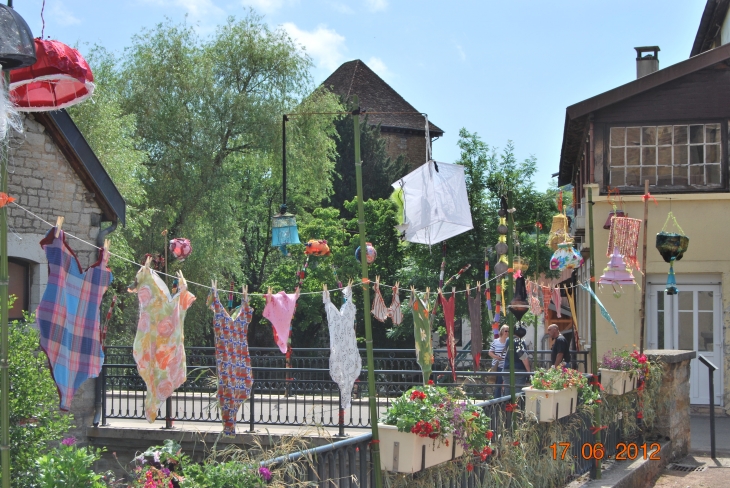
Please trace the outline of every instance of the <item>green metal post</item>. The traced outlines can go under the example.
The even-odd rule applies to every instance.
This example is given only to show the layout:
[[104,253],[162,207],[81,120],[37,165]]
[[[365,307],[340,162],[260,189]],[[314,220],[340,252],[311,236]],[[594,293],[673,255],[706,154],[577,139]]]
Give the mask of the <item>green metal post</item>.
[[[538,283],[539,277],[539,246],[540,228],[537,224],[539,221],[539,215],[538,213],[536,224],[536,247],[535,264],[536,268],[535,275],[535,283]],[[534,317],[534,355],[532,369],[534,370],[536,366],[537,362],[538,340],[538,317],[536,314]]]
[[374,364],[371,319],[369,311],[371,306],[369,290],[368,267],[366,256],[366,234],[363,199],[362,170],[362,164],[360,150],[359,100],[357,96],[353,96],[354,109],[352,113],[354,125],[354,138],[357,192],[358,204],[358,219],[360,240],[363,296],[363,303],[366,339],[369,402],[373,443],[371,447],[371,451],[373,466],[373,474],[376,488],[382,488],[382,478],[380,458],[378,424],[377,395],[375,384]]
[[[0,210],[0,337],[0,368],[1,372],[0,379],[0,461],[2,465],[2,488],[10,488],[9,403],[9,367],[8,356],[9,352],[8,295],[8,258],[7,235],[7,207],[3,206]],[[7,183],[8,175],[7,169],[8,153],[8,144],[2,144],[0,159],[0,191],[7,193],[8,187]],[[9,70],[4,72],[5,87],[9,86],[10,78]]]
[[[595,294],[595,271],[594,267],[595,259],[594,233],[592,188],[588,187],[587,192],[588,216],[590,256],[590,288]],[[595,302],[590,306],[591,332],[591,365],[593,374],[597,374],[598,369],[597,360],[596,316]],[[601,479],[601,460],[596,458],[596,479]],[[601,418],[599,409],[595,409],[595,425],[601,425]],[[601,442],[601,434],[599,430],[595,435],[596,442]]]
[[[510,368],[509,370],[511,403],[515,403],[516,399],[515,388],[515,374],[514,341],[514,329],[515,323],[514,316],[507,312],[514,293],[514,282],[513,273],[508,273],[508,285],[505,291],[505,303],[503,305],[507,318],[509,326],[509,350]],[[511,209],[511,192],[507,192],[507,204],[508,212],[507,216],[508,230],[507,238],[508,252],[508,268],[512,270],[514,263],[514,240],[513,238],[514,224],[513,214],[508,211]]]

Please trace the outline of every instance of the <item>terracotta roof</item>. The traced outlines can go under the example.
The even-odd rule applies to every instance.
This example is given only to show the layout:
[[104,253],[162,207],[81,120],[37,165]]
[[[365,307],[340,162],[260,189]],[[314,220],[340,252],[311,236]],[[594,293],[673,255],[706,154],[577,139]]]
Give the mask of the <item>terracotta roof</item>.
[[[370,114],[367,119],[372,125],[381,124],[381,130],[404,131],[424,133],[425,125],[424,117],[409,103],[364,63],[360,60],[353,60],[343,64],[323,82],[323,85],[347,100],[353,95],[358,95],[360,102],[360,109]],[[431,136],[436,137],[442,136],[444,131],[429,121],[429,131]],[[399,113],[382,114],[377,112],[412,112],[415,114]]]

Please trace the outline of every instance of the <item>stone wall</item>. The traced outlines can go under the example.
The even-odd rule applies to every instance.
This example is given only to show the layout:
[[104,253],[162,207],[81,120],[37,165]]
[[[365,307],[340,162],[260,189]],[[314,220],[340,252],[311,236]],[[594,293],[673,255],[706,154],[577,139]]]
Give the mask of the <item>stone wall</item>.
[[[21,205],[50,223],[55,224],[57,216],[64,216],[63,230],[94,244],[100,228],[102,211],[44,127],[34,119],[32,115],[26,115],[24,119],[25,132],[12,138],[10,144],[8,192]],[[39,244],[49,229],[48,225],[15,206],[8,205],[8,256],[28,261],[30,278],[30,310],[35,311],[47,283],[48,270],[45,256]],[[75,426],[70,433],[82,440],[85,436],[85,428],[92,424],[94,409],[94,379],[86,381],[76,393],[71,406]],[[83,270],[95,261],[99,252],[75,239],[68,238],[68,244],[76,252]]]
[[645,354],[651,359],[661,362],[663,369],[662,383],[658,395],[661,398],[673,399],[666,404],[658,404],[657,409],[657,418],[652,433],[669,438],[671,442],[670,452],[665,456],[671,461],[683,458],[688,454],[691,445],[690,432],[690,360],[696,357],[696,351],[670,350],[646,350]]

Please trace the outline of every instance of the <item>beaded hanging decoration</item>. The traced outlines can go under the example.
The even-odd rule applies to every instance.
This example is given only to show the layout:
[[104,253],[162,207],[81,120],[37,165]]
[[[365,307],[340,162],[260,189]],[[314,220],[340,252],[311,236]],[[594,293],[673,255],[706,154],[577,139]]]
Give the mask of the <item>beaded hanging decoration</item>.
[[611,225],[606,256],[610,257],[614,250],[618,248],[618,253],[622,255],[626,264],[631,268],[640,269],[637,256],[639,237],[642,221],[639,219],[617,216],[613,216]]

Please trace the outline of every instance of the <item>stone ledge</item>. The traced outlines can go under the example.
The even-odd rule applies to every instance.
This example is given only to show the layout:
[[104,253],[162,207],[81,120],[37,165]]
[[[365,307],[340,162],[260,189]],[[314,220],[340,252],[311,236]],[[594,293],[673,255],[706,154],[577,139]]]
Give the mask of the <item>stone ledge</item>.
[[645,355],[651,359],[660,360],[667,364],[671,364],[693,359],[696,358],[696,352],[692,350],[660,350],[644,350]]

